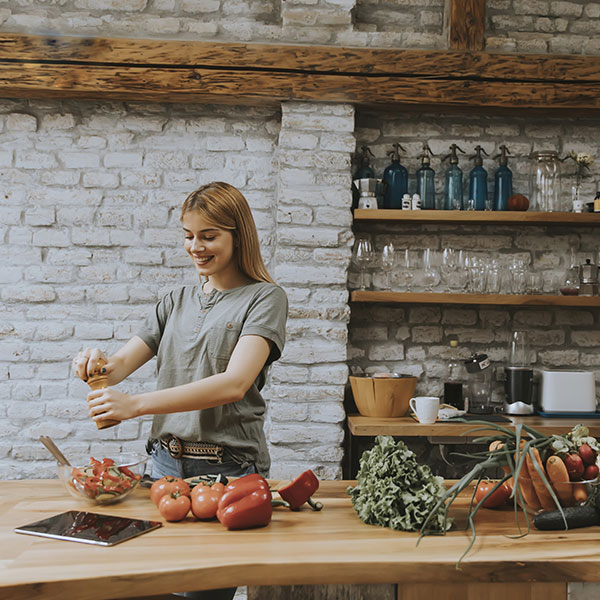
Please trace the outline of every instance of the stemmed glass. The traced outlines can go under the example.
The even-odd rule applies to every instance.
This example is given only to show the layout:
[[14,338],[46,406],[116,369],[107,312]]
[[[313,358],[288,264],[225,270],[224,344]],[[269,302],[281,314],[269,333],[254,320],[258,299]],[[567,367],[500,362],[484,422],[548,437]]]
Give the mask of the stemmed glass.
[[445,283],[445,291],[450,291],[452,287],[455,287],[455,283],[453,280],[453,274],[457,269],[458,265],[457,254],[455,250],[446,246],[442,251],[441,274]]
[[388,242],[383,248],[381,254],[381,262],[382,268],[385,274],[385,288],[383,289],[390,290],[391,288],[390,279],[390,275],[395,265],[396,261],[396,256],[395,249],[392,242]]
[[404,286],[407,292],[410,291],[415,275],[414,269],[415,269],[414,261],[411,257],[409,249],[403,249],[401,257],[401,266],[402,264],[401,276],[404,282]]
[[424,250],[423,260],[424,264],[423,279],[423,283],[425,287],[425,291],[429,292],[433,292],[433,287],[437,286],[440,280],[440,276],[435,263],[435,251],[429,247]]
[[360,270],[360,290],[366,290],[365,278],[364,276],[366,267],[373,262],[374,256],[372,243],[370,237],[357,237],[353,250],[352,259]]

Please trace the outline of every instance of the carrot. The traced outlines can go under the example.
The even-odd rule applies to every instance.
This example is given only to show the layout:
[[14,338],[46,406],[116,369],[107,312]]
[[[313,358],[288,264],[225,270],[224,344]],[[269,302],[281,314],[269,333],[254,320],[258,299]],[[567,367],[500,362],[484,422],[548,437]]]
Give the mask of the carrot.
[[[525,504],[532,509],[537,510],[543,507],[538,498],[531,479],[526,461],[523,461],[519,476],[515,483],[518,483],[519,488],[523,497]],[[516,465],[518,461],[516,453],[514,459]]]
[[537,448],[531,447],[526,455],[526,461],[530,477],[537,496],[542,506],[546,510],[554,510],[556,505],[540,474],[536,469],[533,461],[535,460],[545,473],[539,452]]
[[565,464],[559,456],[553,455],[546,460],[546,472],[553,488],[560,500],[562,506],[567,507],[573,505],[573,493],[572,486],[569,479],[569,474]]
[[573,495],[576,503],[580,504],[586,501],[588,496],[587,491],[586,484],[578,483],[574,483],[572,487],[573,487]]

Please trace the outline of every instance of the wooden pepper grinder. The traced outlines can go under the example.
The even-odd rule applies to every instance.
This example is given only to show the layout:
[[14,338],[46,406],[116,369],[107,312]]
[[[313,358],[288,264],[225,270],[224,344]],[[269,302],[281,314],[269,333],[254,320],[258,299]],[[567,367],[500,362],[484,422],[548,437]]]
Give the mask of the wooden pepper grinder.
[[[105,360],[99,359],[96,364],[96,373],[88,378],[87,382],[92,390],[96,390],[108,387],[108,376],[99,372],[106,362]],[[106,419],[107,420],[96,421],[97,429],[102,430],[116,425],[120,423],[120,420]]]

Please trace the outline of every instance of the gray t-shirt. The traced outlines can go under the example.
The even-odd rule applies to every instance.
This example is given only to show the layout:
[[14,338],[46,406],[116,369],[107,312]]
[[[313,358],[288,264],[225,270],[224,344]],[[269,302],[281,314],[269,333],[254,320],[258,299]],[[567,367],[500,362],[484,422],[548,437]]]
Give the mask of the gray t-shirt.
[[265,282],[253,282],[230,290],[214,290],[205,295],[200,285],[186,286],[168,293],[159,301],[138,335],[157,356],[158,379],[157,389],[164,389],[189,383],[225,371],[232,353],[240,337],[244,335],[257,335],[272,341],[272,348],[267,363],[242,400],[208,409],[153,416],[151,439],[160,439],[172,434],[183,440],[215,443],[228,448],[235,461],[244,466],[254,462],[259,473],[268,474],[270,461],[263,428],[265,408],[265,402],[260,393],[265,381],[268,366],[280,357],[285,341],[285,329],[288,307],[287,296],[280,286]]

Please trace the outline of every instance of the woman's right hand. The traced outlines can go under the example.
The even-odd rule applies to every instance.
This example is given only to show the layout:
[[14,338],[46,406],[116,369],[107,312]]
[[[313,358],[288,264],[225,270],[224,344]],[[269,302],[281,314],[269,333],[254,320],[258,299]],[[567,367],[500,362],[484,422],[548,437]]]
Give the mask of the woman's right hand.
[[73,364],[75,375],[84,381],[87,381],[89,377],[102,373],[107,374],[110,370],[109,360],[101,349],[93,348],[87,348],[77,354],[73,360]]

